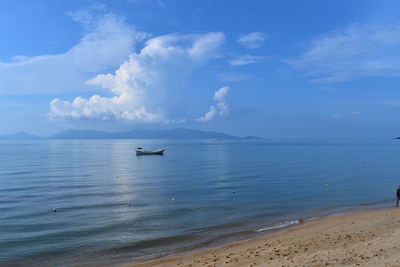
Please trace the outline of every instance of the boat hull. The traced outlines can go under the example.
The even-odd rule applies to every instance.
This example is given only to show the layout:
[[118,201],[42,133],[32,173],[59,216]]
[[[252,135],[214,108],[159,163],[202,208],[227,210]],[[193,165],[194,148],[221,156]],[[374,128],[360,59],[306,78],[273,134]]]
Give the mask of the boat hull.
[[140,150],[136,149],[136,155],[163,155],[163,154],[165,150],[166,149],[155,150],[157,151],[144,150]]

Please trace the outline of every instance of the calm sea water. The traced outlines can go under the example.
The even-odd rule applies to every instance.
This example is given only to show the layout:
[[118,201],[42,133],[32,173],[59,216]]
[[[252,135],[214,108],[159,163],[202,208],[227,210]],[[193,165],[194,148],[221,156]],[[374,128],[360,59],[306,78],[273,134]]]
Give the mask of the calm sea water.
[[[222,243],[262,231],[298,222],[299,219],[344,212],[369,207],[394,205],[394,190],[400,183],[400,166],[399,162],[400,142],[396,140],[270,140],[266,141],[166,140],[42,140],[38,141],[0,141],[0,264],[27,265],[120,264]],[[165,156],[136,156],[133,148],[139,145],[148,148],[168,147]]]

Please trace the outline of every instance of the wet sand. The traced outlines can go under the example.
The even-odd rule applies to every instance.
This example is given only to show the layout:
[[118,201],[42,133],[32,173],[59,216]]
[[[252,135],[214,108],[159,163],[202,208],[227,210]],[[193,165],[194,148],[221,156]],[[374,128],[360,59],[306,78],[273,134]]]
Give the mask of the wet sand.
[[367,211],[350,214],[326,217],[315,221],[308,222],[302,225],[275,233],[226,245],[216,248],[179,256],[167,257],[131,265],[136,267],[141,266],[286,266],[396,266],[400,266],[400,208],[392,208]]

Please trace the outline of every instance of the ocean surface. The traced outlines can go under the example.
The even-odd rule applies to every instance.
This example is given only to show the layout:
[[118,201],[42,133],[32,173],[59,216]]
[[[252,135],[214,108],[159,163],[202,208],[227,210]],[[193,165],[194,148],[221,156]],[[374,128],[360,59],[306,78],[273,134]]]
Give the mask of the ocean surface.
[[[49,140],[27,141],[0,141],[0,265],[65,266],[79,264],[107,265],[127,263],[213,246],[252,236],[321,216],[377,207],[394,205],[396,188],[400,183],[400,140],[325,140],[264,140],[260,141],[196,140]],[[137,145],[147,148],[168,147],[164,156],[136,156],[134,150]]]

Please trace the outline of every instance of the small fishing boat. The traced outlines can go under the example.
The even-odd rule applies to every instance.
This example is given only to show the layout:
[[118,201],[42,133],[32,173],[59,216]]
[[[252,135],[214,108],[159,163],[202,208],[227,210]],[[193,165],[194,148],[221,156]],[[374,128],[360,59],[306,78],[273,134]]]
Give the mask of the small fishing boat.
[[157,150],[146,150],[140,147],[138,147],[134,150],[136,150],[136,155],[163,155],[164,151],[166,150],[165,148]]

